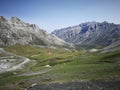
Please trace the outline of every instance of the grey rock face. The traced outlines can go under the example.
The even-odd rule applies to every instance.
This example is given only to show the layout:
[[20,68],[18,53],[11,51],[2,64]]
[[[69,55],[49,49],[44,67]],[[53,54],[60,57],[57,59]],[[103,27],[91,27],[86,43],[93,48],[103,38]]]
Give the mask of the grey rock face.
[[57,30],[56,30],[53,32],[51,33],[66,41],[67,42],[77,44],[83,44],[87,45],[85,44],[92,45],[109,45],[119,40],[120,40],[120,25],[106,22],[99,23],[94,21],[95,22],[89,22],[80,24],[72,27],[65,28]]
[[39,28],[37,25],[33,24],[26,23],[22,21],[18,18],[17,17],[13,17],[9,20],[7,20],[2,16],[0,16],[0,45],[4,46],[7,45],[22,44],[28,44],[43,45],[66,45],[66,43],[62,40],[58,38],[53,35],[48,34],[47,32]]

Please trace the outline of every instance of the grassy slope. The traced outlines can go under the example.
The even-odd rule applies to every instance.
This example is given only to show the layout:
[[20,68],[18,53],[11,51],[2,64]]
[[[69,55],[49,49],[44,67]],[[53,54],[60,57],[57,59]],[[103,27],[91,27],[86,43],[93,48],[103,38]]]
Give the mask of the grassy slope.
[[[24,56],[37,61],[37,64],[35,65],[31,68],[29,68],[29,71],[32,71],[43,70],[47,68],[44,66],[48,64],[52,66],[52,68],[55,68],[55,70],[48,72],[42,75],[37,75],[37,77],[42,78],[40,77],[45,76],[47,77],[48,75],[54,76],[57,78],[54,78],[48,77],[49,79],[48,81],[44,80],[43,82],[65,82],[70,81],[89,80],[111,80],[120,78],[120,63],[118,63],[120,58],[120,51],[109,53],[103,54],[97,53],[93,53],[85,52],[84,50],[77,52],[70,52],[65,50],[61,48],[61,49],[40,48],[38,48],[30,46],[19,45],[15,45],[15,46],[6,47],[5,49],[10,52],[14,53],[18,55]],[[2,74],[0,77],[1,81],[0,82],[0,86],[2,86],[9,83],[15,83],[20,82],[22,81],[20,80],[29,79],[36,76],[28,77],[17,76],[10,73],[5,73],[7,74]],[[49,50],[51,53],[51,55],[48,55]],[[18,73],[22,73],[20,72],[18,71]]]

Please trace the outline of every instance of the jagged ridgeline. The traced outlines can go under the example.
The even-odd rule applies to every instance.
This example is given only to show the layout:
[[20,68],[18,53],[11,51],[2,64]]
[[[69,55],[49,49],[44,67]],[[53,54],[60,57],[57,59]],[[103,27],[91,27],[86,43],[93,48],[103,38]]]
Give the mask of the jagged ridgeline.
[[69,27],[61,29],[56,30],[53,32],[51,33],[66,41],[66,42],[82,45],[97,45],[106,46],[112,44],[112,43],[120,41],[120,24],[109,23],[105,21],[101,23],[93,21],[94,22],[90,22],[82,23],[78,25],[71,27]]
[[63,46],[68,45],[67,43],[53,35],[48,34],[47,32],[39,28],[37,25],[33,24],[26,23],[19,19],[20,18],[14,17],[13,17],[9,20],[8,20],[2,16],[0,16],[0,46],[4,46],[18,44],[27,44],[42,45],[48,45],[59,46]]

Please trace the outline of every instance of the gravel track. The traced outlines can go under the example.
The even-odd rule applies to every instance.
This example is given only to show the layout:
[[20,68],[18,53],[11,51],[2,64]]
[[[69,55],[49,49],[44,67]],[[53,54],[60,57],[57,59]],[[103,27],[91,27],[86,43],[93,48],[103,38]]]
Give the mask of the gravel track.
[[33,87],[30,87],[26,90],[120,90],[120,81],[83,81],[79,82],[71,82],[60,84],[58,83],[50,84],[44,85],[46,84],[38,85],[37,85]]

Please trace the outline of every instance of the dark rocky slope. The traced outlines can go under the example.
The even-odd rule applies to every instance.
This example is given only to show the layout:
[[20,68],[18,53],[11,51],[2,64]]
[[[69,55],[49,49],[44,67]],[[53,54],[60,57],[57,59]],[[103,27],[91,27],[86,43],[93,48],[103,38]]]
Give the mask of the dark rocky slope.
[[112,81],[108,82],[104,81],[87,81],[89,82],[85,81],[87,82],[71,82],[60,84],[57,83],[53,84],[41,85],[37,85],[33,87],[31,87],[27,90],[120,90],[120,85],[119,87],[120,81]]

